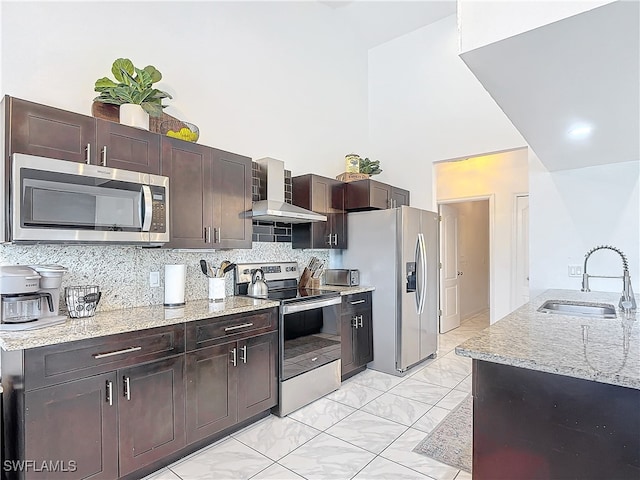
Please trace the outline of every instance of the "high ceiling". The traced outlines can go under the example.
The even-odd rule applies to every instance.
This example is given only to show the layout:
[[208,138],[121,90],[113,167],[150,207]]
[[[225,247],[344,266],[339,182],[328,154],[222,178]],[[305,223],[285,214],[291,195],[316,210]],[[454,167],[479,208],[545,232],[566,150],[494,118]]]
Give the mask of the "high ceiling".
[[356,37],[361,41],[366,48],[371,48],[408,33],[429,24],[456,13],[456,0],[433,1],[427,0],[401,1],[403,0],[383,1],[362,0],[358,1],[318,1],[320,3],[332,9],[336,15],[340,15]]

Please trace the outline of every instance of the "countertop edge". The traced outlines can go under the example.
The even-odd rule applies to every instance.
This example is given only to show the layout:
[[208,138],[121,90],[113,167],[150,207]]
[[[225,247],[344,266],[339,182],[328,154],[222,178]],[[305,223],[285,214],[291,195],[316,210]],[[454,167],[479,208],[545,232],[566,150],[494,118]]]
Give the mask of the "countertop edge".
[[210,302],[206,299],[187,302],[184,308],[166,308],[162,305],[157,305],[99,312],[92,317],[84,318],[68,318],[64,323],[39,329],[18,331],[0,331],[0,348],[6,351],[20,350],[127,333],[213,318],[251,312],[278,307],[280,302],[270,300],[250,299],[246,297],[227,297],[221,302]]

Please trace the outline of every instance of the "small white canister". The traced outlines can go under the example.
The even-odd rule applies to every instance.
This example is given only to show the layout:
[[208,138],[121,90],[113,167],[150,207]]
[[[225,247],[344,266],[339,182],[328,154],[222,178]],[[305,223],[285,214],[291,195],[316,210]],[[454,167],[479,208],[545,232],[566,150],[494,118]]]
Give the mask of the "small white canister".
[[219,301],[224,300],[225,296],[225,278],[213,278],[209,277],[208,280],[208,297],[209,301]]
[[164,288],[165,286],[164,297],[164,306],[169,307],[179,307],[185,305],[186,264],[180,264],[178,265],[165,265]]

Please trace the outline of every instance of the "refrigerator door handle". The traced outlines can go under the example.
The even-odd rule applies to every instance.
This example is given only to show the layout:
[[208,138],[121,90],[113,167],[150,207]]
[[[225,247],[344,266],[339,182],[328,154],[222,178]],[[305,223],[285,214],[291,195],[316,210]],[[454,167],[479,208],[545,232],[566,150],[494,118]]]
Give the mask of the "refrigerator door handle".
[[416,268],[415,275],[415,291],[416,307],[416,311],[419,315],[421,309],[422,299],[421,297],[422,293],[422,281],[423,281],[420,270],[422,262],[421,255],[420,233],[416,240],[416,246],[414,259],[415,259]]
[[427,287],[427,258],[426,245],[424,237],[424,234],[420,233],[418,235],[418,246],[420,254],[420,260],[419,265],[421,270],[419,279],[421,277],[419,290],[420,292],[420,299],[418,309],[418,314],[422,314],[424,311],[426,301]]

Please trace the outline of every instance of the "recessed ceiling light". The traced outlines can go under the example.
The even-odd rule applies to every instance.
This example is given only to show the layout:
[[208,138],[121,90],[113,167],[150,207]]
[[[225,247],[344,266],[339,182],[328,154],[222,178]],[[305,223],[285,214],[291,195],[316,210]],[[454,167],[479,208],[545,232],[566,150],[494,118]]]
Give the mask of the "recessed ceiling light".
[[568,131],[568,136],[573,139],[582,139],[590,136],[593,130],[593,127],[589,125],[577,125],[573,127]]

